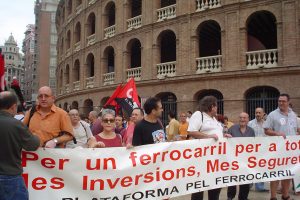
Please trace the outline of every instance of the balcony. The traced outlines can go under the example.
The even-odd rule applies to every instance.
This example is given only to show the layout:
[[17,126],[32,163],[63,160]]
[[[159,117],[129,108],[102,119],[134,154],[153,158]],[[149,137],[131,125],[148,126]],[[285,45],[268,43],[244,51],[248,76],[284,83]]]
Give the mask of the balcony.
[[221,6],[221,0],[196,0],[196,11],[203,11],[207,9],[211,9],[216,8]]
[[64,57],[69,57],[71,54],[71,49],[70,48],[66,50],[66,56]]
[[89,77],[87,78],[86,79],[86,87],[87,89],[95,87],[94,86],[94,77]]
[[222,61],[222,55],[218,55],[216,56],[212,56],[196,58],[196,62],[197,68],[196,73],[198,74],[212,72],[219,72],[221,71]]
[[115,34],[115,25],[113,25],[104,29],[104,35],[105,35],[104,39],[107,39],[114,36]]
[[71,22],[72,18],[72,14],[69,14],[67,17],[67,24]]
[[176,4],[174,4],[172,5],[158,9],[157,8],[158,20],[157,19],[158,22],[161,21],[168,19],[175,18],[176,16]]
[[80,14],[81,10],[82,12],[83,5],[81,3],[80,5],[76,7],[75,11],[76,15]]
[[95,0],[88,0],[88,4],[89,6],[95,3],[97,1]]
[[174,62],[169,62],[157,64],[157,78],[160,79],[164,79],[166,77],[172,77],[176,76],[176,61],[172,61]]
[[73,82],[73,91],[76,91],[80,90],[80,81],[77,81]]
[[70,92],[69,88],[69,84],[66,84],[65,87],[65,93],[69,93]]
[[129,31],[133,29],[136,29],[142,26],[142,19],[140,14],[139,16],[137,16],[127,20],[127,30]]
[[78,42],[74,45],[74,52],[78,52],[80,49],[81,48],[80,41]]
[[109,73],[107,73],[103,75],[104,77],[104,85],[109,85],[114,83],[115,75],[115,73],[113,72]]
[[127,80],[128,80],[132,77],[133,77],[135,81],[140,81],[141,79],[141,72],[142,68],[140,67],[136,67],[138,68],[133,68],[127,69]]
[[87,37],[87,46],[92,45],[95,43],[96,39],[95,34],[93,34]]
[[278,64],[278,49],[269,49],[267,50],[262,50],[256,51],[246,52],[246,55],[247,69],[253,69],[264,68],[276,67]]

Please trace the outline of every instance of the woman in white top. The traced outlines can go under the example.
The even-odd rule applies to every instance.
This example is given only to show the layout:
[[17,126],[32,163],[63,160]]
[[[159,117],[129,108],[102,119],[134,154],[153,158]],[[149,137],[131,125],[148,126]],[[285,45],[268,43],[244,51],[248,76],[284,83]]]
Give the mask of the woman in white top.
[[[194,138],[201,139],[207,139],[212,138],[216,140],[220,138],[226,137],[230,137],[229,133],[223,136],[223,128],[220,122],[219,123],[215,117],[217,114],[217,99],[213,96],[206,96],[200,101],[199,110],[201,111],[196,111],[191,117],[189,121],[188,131],[188,135]],[[221,188],[216,188],[218,189],[213,189],[208,191],[208,199],[211,200],[218,200],[221,190]],[[202,200],[203,198],[203,192],[196,192],[198,193],[193,193],[191,197],[191,200]]]
[[66,143],[66,148],[73,148],[80,147],[84,148],[91,147],[95,147],[96,141],[92,134],[90,127],[90,125],[84,121],[80,119],[78,111],[79,110],[73,109],[69,111],[69,114],[73,128],[74,134],[74,136],[76,140],[76,143],[74,143],[75,140],[73,140]]

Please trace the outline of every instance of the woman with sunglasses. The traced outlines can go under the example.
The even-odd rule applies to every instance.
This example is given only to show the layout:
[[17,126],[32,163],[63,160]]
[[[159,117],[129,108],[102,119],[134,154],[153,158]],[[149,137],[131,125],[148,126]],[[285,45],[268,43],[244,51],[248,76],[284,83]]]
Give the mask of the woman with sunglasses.
[[109,109],[104,109],[102,112],[102,121],[101,123],[103,127],[103,131],[100,133],[94,136],[95,137],[98,144],[97,146],[101,148],[108,147],[122,147],[122,138],[120,134],[117,134],[114,132],[115,128],[115,113],[113,110]]

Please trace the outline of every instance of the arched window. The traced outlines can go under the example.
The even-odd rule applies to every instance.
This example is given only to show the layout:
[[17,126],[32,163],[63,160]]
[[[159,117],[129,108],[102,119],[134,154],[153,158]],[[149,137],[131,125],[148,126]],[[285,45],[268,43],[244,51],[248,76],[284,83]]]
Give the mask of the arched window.
[[258,106],[259,107],[263,108],[267,114],[274,110],[278,107],[278,99],[280,94],[278,90],[276,88],[265,86],[262,86],[258,87],[250,88],[246,93],[246,111],[249,115],[250,119],[254,119],[255,117],[255,110]]
[[96,22],[96,18],[94,13],[90,13],[87,20],[87,36],[89,36],[95,34],[95,30],[96,30],[95,26]]
[[79,81],[80,79],[80,62],[77,58],[77,60],[75,60],[74,66],[73,77],[74,82],[75,81]]
[[74,42],[76,43],[80,41],[81,39],[81,26],[80,22],[78,22],[75,27],[74,38]]
[[251,14],[247,20],[247,35],[248,51],[253,51],[269,49],[277,49],[277,34],[276,19],[274,15],[270,12],[268,11],[258,11],[252,14]]
[[66,44],[66,49],[70,49],[71,45],[70,47],[71,41],[71,32],[69,29],[67,33]]
[[138,39],[134,39],[130,41],[128,45],[128,48],[130,56],[130,66],[128,67],[132,68],[141,67],[141,44],[139,40]]
[[165,31],[163,31],[158,38],[160,46],[160,57],[161,63],[176,61],[176,36],[174,32],[169,30]]
[[204,57],[217,55],[221,55],[221,29],[219,25],[216,21],[210,20],[201,23],[198,28],[199,40],[199,44],[198,42],[199,48],[199,57]]
[[197,99],[197,100],[199,103],[201,99],[206,96],[213,96],[217,98],[218,110],[218,114],[224,115],[224,105],[223,96],[221,92],[217,90],[211,89],[206,89],[208,90],[203,90],[199,92]]
[[78,102],[77,101],[73,101],[71,105],[71,109],[77,109],[78,111],[79,105],[78,107]]
[[106,60],[106,69],[103,70],[107,73],[110,73],[115,71],[115,60],[114,55],[115,57],[114,48],[111,46],[110,46],[106,48],[104,52],[104,57]]
[[83,112],[84,116],[88,116],[89,112],[93,111],[93,101],[91,99],[87,99],[84,101],[83,108]]
[[160,1],[161,5],[160,3],[161,7],[161,8],[176,4],[176,0],[162,0]]
[[250,16],[247,20],[247,41],[246,64],[248,69],[254,69],[264,67],[276,67],[278,62],[277,37],[277,33],[276,18],[271,12],[267,11],[257,11]]
[[69,65],[66,65],[64,76],[65,84],[69,84]]
[[168,115],[169,111],[171,111],[175,113],[175,116],[177,116],[177,98],[174,93],[168,92],[164,92],[166,93],[161,93],[157,95],[156,96],[161,99],[161,101],[163,109],[162,118],[162,122],[165,128],[165,126],[169,123],[168,119]]
[[94,56],[91,52],[90,54],[88,54],[86,62],[87,62],[87,78],[89,77],[93,77],[94,75]]

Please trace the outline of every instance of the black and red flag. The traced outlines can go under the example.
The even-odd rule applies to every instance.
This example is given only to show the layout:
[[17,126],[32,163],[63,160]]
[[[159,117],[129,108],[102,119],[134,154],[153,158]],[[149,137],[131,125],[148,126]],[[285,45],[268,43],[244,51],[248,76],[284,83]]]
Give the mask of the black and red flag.
[[13,77],[13,79],[11,85],[11,89],[13,89],[18,97],[19,101],[20,101],[20,105],[21,105],[23,110],[25,110],[24,102],[24,98],[22,93],[21,90],[19,83],[16,77]]
[[4,91],[6,90],[5,83],[5,63],[4,56],[2,54],[2,49],[0,49],[0,92]]
[[119,106],[130,116],[132,112],[135,107],[140,107],[140,101],[139,101],[135,83],[134,80],[134,78],[131,78],[123,88],[120,84],[118,87],[110,98],[104,106],[104,107],[113,106],[117,107]]

